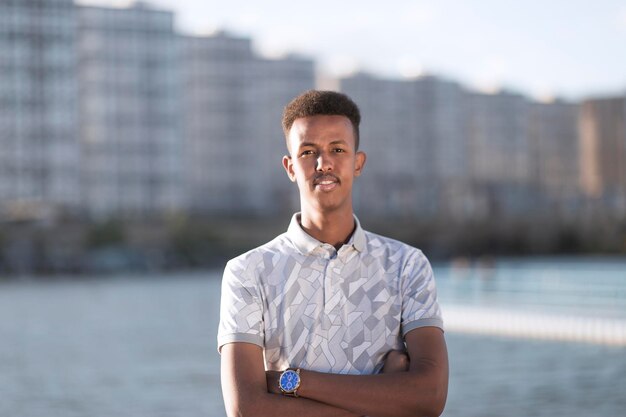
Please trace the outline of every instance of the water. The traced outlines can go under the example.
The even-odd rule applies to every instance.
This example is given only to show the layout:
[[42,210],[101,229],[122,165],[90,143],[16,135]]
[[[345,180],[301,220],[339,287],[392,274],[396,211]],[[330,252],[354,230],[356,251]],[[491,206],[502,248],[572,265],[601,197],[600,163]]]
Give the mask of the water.
[[218,284],[215,274],[186,274],[165,279],[124,279],[53,283],[5,284],[0,290],[0,416],[91,416],[220,416],[224,414],[219,385],[219,359],[215,346],[219,303]]
[[626,347],[626,259],[579,259],[555,259],[501,260],[497,263],[485,262],[447,264],[436,267],[437,284],[448,330],[466,332],[617,345]]
[[[43,416],[175,416],[179,417],[224,416],[219,381],[219,359],[215,344],[219,306],[219,271],[146,278],[137,277],[105,278],[82,281],[0,283],[0,416],[38,417]],[[539,336],[489,334],[462,326],[446,333],[451,363],[450,391],[445,416],[588,416],[621,417],[626,407],[626,347],[593,341],[578,342],[541,340]],[[463,308],[538,314],[544,317],[585,313],[606,320],[623,320],[625,315],[626,262],[605,263],[579,262],[566,273],[569,264],[531,261],[497,263],[485,281],[483,268],[458,269],[443,265],[436,268],[444,311]],[[593,305],[575,302],[577,298],[595,300]],[[593,272],[584,280],[585,267]],[[562,291],[570,295],[564,298],[557,295]]]
[[509,308],[513,307],[518,310],[563,314],[586,315],[591,314],[596,317],[626,319],[626,260],[613,258],[585,259],[572,258],[555,260],[549,259],[509,260],[499,260],[496,264],[488,261],[435,266],[438,287],[442,301],[454,304]]

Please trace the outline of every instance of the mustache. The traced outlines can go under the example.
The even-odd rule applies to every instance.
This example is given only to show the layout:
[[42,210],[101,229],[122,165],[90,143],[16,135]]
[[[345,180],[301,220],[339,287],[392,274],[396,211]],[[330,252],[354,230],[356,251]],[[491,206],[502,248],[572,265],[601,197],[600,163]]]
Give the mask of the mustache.
[[318,174],[314,177],[313,182],[315,184],[325,181],[334,181],[339,183],[340,181],[338,177],[333,174],[327,173],[323,174]]

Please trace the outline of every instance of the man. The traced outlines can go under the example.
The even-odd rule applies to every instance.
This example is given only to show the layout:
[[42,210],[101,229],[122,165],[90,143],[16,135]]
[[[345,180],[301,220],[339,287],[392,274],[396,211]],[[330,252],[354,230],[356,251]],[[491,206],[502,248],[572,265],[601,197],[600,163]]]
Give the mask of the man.
[[366,155],[358,150],[360,114],[357,106],[344,94],[326,91],[308,91],[296,98],[284,109],[283,124],[289,155],[282,159],[288,177],[299,187],[301,211],[293,216],[287,232],[264,245],[229,261],[224,272],[218,345],[221,355],[222,388],[227,412],[229,416],[358,416],[437,416],[442,413],[447,393],[448,369],[447,353],[431,267],[421,251],[397,241],[364,231],[352,211],[352,184],[365,167]]

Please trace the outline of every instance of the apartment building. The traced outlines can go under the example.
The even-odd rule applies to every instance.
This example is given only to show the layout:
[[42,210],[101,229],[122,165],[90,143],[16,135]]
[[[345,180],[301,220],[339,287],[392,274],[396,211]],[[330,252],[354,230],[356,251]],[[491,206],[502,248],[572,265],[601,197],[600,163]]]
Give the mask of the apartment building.
[[578,129],[578,118],[579,108],[578,104],[561,101],[548,102],[550,103],[531,102],[529,109],[529,138],[531,149],[531,181],[538,186],[547,205],[546,209],[562,217],[570,216],[579,210],[581,196],[580,179],[580,149]]
[[581,186],[586,197],[599,203],[606,210],[621,215],[626,214],[626,98],[622,97],[599,98],[586,100],[581,103],[579,117]]
[[210,36],[180,36],[180,60],[182,76],[182,124],[184,164],[183,176],[185,183],[186,206],[194,212],[202,213],[211,212],[229,213],[234,210],[247,210],[251,201],[246,188],[249,180],[244,176],[249,172],[250,153],[246,148],[251,129],[248,113],[251,105],[250,89],[253,83],[251,67],[254,59],[250,40],[221,33]]
[[78,7],[78,77],[80,85],[79,108],[81,156],[81,187],[83,203],[87,212],[94,217],[120,216],[125,217],[145,216],[182,209],[182,149],[180,129],[180,76],[172,12],[155,9],[142,3],[137,3],[128,8]]
[[77,85],[74,73],[76,66],[76,56],[74,45],[76,37],[75,10],[72,0],[50,0],[41,2],[19,1],[0,1],[0,150],[0,210],[4,219],[37,218],[57,209],[75,211],[79,206],[78,179],[79,158],[76,129]]
[[189,207],[196,213],[218,213],[256,215],[260,216],[293,209],[296,192],[290,188],[290,183],[281,166],[281,158],[286,153],[281,125],[282,108],[294,97],[303,91],[314,87],[314,65],[310,59],[293,56],[277,59],[265,59],[254,53],[250,39],[238,37],[223,32],[210,36],[181,36],[183,83],[183,125],[185,148],[185,174]]
[[465,128],[468,139],[469,178],[472,184],[472,193],[483,217],[532,215],[531,210],[541,210],[540,195],[531,180],[531,151],[528,128],[529,124],[529,100],[521,95],[509,92],[501,92],[493,94],[486,94],[475,92],[468,92],[465,97],[466,124]]
[[467,177],[467,150],[464,126],[463,92],[458,84],[430,76],[413,79],[384,79],[365,74],[357,74],[340,80],[340,89],[353,98],[359,106],[362,114],[361,135],[361,148],[369,155],[365,171],[358,181],[355,196],[356,206],[361,212],[376,214],[389,213],[410,217],[426,217],[439,215],[445,210],[462,215],[467,205],[463,184]]
[[257,58],[253,64],[254,80],[252,88],[252,108],[250,114],[252,130],[248,142],[249,148],[253,150],[254,162],[250,164],[250,171],[246,176],[252,187],[251,194],[255,202],[255,212],[264,215],[271,215],[277,213],[291,213],[299,209],[300,204],[296,185],[291,183],[282,165],[282,157],[288,154],[282,126],[282,114],[285,106],[294,98],[306,90],[315,88],[315,65],[312,59],[297,55],[289,55],[278,59]]

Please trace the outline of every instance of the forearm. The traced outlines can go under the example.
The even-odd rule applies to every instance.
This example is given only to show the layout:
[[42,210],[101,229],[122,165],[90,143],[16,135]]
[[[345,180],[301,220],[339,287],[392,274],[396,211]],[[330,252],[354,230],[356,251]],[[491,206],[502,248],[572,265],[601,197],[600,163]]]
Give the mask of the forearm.
[[226,412],[229,417],[242,417],[249,416],[258,417],[284,415],[303,417],[314,416],[337,417],[354,417],[355,415],[343,409],[309,399],[281,396],[269,393],[266,378],[266,373],[263,367],[263,354],[260,347],[252,344],[244,343],[231,343],[222,347],[221,375],[222,389]]
[[226,400],[226,410],[229,417],[239,416],[270,417],[274,417],[278,415],[296,415],[300,417],[358,417],[358,415],[340,408],[313,400],[300,397],[296,398],[289,397],[267,393],[256,393],[258,394],[248,396],[245,401],[240,401],[236,404]]
[[[343,375],[300,370],[301,383],[297,393],[303,397],[351,411],[356,414],[380,417],[419,416],[438,416],[442,413],[446,401],[448,385],[448,366],[447,351],[442,331],[435,328],[422,328],[413,330],[406,335],[407,352],[403,355],[393,351],[387,355],[382,374],[374,375]],[[267,386],[271,389],[276,389],[277,383],[268,381]],[[268,377],[277,378],[271,371],[267,371]]]
[[303,397],[351,411],[359,415],[367,415],[380,417],[417,416],[436,416],[441,414],[447,393],[447,386],[437,379],[439,372],[427,364],[419,371],[412,371],[375,375],[342,375],[321,373],[302,370],[302,384],[298,392]]

